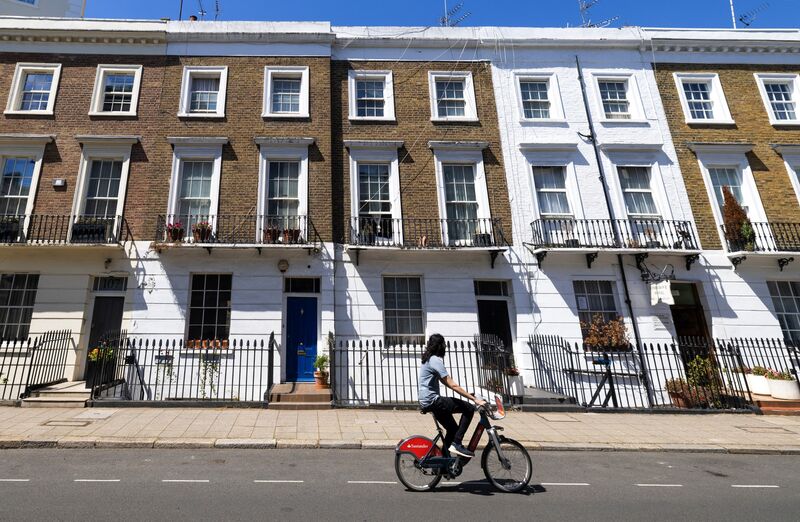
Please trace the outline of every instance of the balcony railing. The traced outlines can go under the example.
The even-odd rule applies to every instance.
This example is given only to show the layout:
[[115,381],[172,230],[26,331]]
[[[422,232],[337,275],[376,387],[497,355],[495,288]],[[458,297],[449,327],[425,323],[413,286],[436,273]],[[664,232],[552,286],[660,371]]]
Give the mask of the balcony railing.
[[238,215],[162,215],[158,216],[155,243],[162,243],[209,245],[268,245],[285,246],[318,244],[320,240],[312,221],[306,216]]
[[0,244],[36,244],[40,245],[55,244],[117,244],[129,236],[126,220],[121,216],[111,217],[98,217],[75,215],[7,215],[0,217]]
[[562,248],[588,248],[652,250],[697,250],[699,247],[690,222],[655,219],[645,219],[637,218],[612,220],[608,219],[596,219],[582,220],[567,218],[545,218],[532,222],[532,243],[535,248],[557,249]]
[[752,234],[748,231],[732,231],[723,225],[721,228],[727,244],[728,252],[740,252],[745,251],[771,253],[788,252],[800,252],[800,223],[778,223],[756,222],[752,224]]
[[350,246],[434,249],[445,248],[493,248],[506,246],[500,219],[481,218],[475,219],[400,219],[377,217],[355,217],[351,219],[350,234]]

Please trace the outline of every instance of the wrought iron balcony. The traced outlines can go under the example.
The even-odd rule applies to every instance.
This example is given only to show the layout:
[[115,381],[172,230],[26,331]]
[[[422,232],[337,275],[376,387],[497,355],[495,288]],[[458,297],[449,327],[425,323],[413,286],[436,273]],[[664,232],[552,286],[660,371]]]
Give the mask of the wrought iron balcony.
[[0,216],[0,244],[22,244],[45,245],[76,244],[101,245],[106,244],[110,245],[117,244],[130,237],[126,221],[123,216],[107,217],[100,217],[76,215],[10,215]]
[[321,241],[313,224],[307,216],[281,216],[248,214],[244,215],[176,215],[158,215],[155,242],[161,244],[212,246],[317,246]]
[[723,225],[721,228],[726,241],[728,252],[732,253],[743,252],[778,253],[800,253],[800,223],[778,223],[756,222],[752,223],[752,230],[732,230]]
[[532,246],[537,249],[627,249],[640,251],[665,250],[691,251],[700,248],[690,221],[679,221],[636,218],[611,220],[603,219],[543,218],[531,223],[532,233]]
[[494,249],[508,246],[503,234],[500,219],[483,218],[473,219],[420,219],[416,218],[400,219],[381,217],[361,217],[351,218],[350,235],[350,247],[387,247],[417,249],[474,248]]

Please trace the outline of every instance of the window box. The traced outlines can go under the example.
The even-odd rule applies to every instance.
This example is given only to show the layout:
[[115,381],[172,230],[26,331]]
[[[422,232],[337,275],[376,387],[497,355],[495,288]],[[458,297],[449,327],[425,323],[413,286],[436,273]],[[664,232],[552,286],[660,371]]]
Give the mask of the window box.
[[72,225],[71,242],[76,243],[104,243],[108,241],[110,236],[109,230],[113,225],[113,219],[101,218],[92,218],[80,218]]
[[771,124],[775,126],[800,126],[800,118],[798,114],[798,100],[800,100],[800,76],[793,74],[754,74],[755,78]]
[[226,66],[184,66],[178,117],[186,118],[224,118],[225,112],[227,76],[228,70]]
[[377,121],[395,121],[395,115],[393,85],[393,76],[391,71],[349,71],[348,76],[349,110],[349,120]]
[[36,115],[52,115],[61,71],[61,64],[17,63],[12,82],[5,114]]
[[471,72],[428,72],[431,112],[431,120],[435,122],[446,122],[450,121],[473,122],[478,121],[472,74]]
[[98,65],[91,106],[89,116],[136,116],[143,67],[139,65],[102,65]]
[[675,73],[674,77],[687,124],[731,125],[735,124],[730,113],[719,78],[717,74]]
[[277,118],[306,118],[310,117],[309,106],[309,68],[304,66],[282,67],[266,66],[264,76],[264,96],[262,117]]

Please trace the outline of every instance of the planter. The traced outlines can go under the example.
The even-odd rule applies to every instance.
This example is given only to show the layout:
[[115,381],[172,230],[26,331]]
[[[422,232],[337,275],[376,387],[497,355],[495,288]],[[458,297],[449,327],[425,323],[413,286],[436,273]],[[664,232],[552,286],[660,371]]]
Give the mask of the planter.
[[762,376],[750,374],[746,375],[748,387],[749,387],[751,394],[764,395],[770,395],[770,389],[769,384],[765,376]]
[[264,234],[264,242],[268,244],[272,244],[277,243],[280,237],[280,231],[276,228],[272,227],[270,228],[266,228],[263,230]]
[[71,240],[75,243],[105,243],[107,239],[106,232],[107,224],[104,222],[99,222],[95,223],[75,223],[72,228]]
[[193,235],[195,242],[204,243],[209,241],[211,237],[211,232],[212,232],[210,228],[202,228],[193,230]]
[[300,229],[286,229],[283,231],[284,243],[287,244],[297,244],[299,241],[300,233]]
[[524,394],[524,384],[523,379],[521,375],[517,375],[515,376],[508,376],[509,395],[515,397],[522,397]]
[[796,380],[781,380],[767,379],[770,392],[773,398],[785,400],[800,400],[800,387]]
[[12,243],[16,242],[20,235],[20,223],[17,219],[17,221],[0,221],[0,243]]
[[474,239],[474,246],[479,247],[487,247],[492,246],[492,241],[491,234],[485,233],[480,234],[475,234]]
[[687,409],[691,408],[691,404],[683,394],[670,392],[669,395],[673,405],[677,408]]
[[315,387],[319,389],[325,389],[329,388],[328,379],[328,372],[315,371],[314,374],[315,383]]
[[185,236],[185,229],[178,229],[174,228],[170,230],[169,229],[168,234],[169,240],[173,242],[182,242]]

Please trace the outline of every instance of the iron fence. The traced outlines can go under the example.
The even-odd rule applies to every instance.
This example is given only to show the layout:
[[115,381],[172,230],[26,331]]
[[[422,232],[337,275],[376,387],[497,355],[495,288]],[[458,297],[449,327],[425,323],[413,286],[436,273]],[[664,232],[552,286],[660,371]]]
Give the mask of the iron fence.
[[722,225],[721,228],[726,241],[729,252],[751,251],[756,252],[800,252],[800,223],[794,223],[780,222],[776,223],[760,222],[752,222],[751,231],[733,230]]
[[625,409],[668,409],[675,408],[732,410],[752,408],[755,399],[751,375],[761,369],[792,375],[799,385],[800,353],[796,347],[779,340],[750,339],[713,340],[702,338],[683,338],[669,342],[646,342],[621,351],[597,351],[578,343],[569,343],[557,336],[536,335],[529,337],[531,386],[576,399],[577,403],[587,407],[607,407]]
[[321,240],[312,221],[305,215],[285,216],[286,215],[225,214],[211,215],[175,214],[158,216],[155,239],[156,243],[190,244],[251,245],[319,245]]
[[[383,338],[367,339],[348,338],[336,340],[330,351],[331,384],[334,405],[343,407],[392,406],[414,406],[418,404],[419,369],[424,345],[385,345]],[[488,398],[495,395],[500,396],[508,403],[508,375],[512,360],[502,343],[484,336],[475,336],[475,338],[448,341],[444,359],[445,365],[453,379],[466,389]],[[441,386],[442,395],[457,396],[454,392]]]
[[470,219],[423,219],[411,218],[397,219],[378,215],[352,217],[350,229],[350,245],[358,246],[434,249],[439,248],[467,248],[500,247],[507,245],[502,229],[501,219],[480,218]]
[[274,381],[274,370],[280,364],[274,359],[279,350],[273,332],[268,339],[238,339],[187,341],[180,339],[146,338],[129,338],[123,334],[106,338],[104,347],[113,351],[93,383],[93,397],[98,400],[107,399],[138,401],[177,401],[181,400],[204,401],[268,402],[268,393]]
[[575,219],[566,217],[540,219],[531,223],[532,233],[532,243],[535,248],[598,248],[619,249],[624,248],[650,250],[668,249],[677,250],[695,250],[699,247],[690,221],[677,221],[647,218],[612,219]]
[[29,397],[33,391],[66,380],[67,357],[72,345],[72,332],[69,330],[49,331],[38,338],[21,341],[17,340],[0,341],[0,400],[14,400]]
[[59,244],[112,244],[119,243],[127,239],[130,234],[126,220],[121,216],[101,217],[77,215],[8,215],[0,217],[0,243],[9,244],[34,244],[38,245]]

